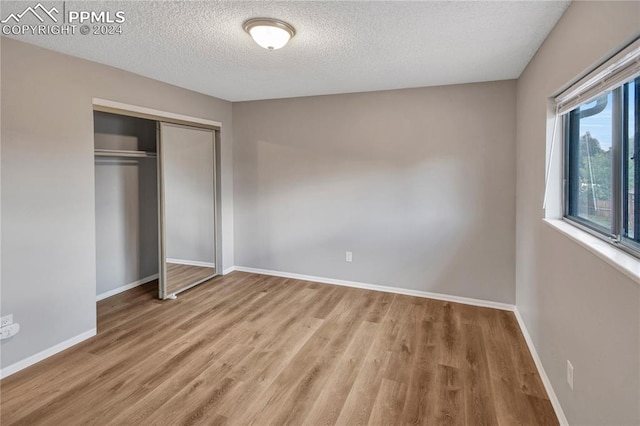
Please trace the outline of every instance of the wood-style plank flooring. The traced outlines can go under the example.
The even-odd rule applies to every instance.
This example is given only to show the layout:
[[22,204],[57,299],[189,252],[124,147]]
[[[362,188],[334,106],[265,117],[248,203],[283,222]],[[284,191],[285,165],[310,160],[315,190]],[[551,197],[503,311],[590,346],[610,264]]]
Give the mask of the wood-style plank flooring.
[[186,287],[215,274],[215,268],[188,265],[172,263],[167,262],[166,266],[167,272],[167,293],[169,294],[181,291]]
[[433,300],[239,272],[233,272],[180,294],[177,300],[159,301],[154,282],[98,302],[98,336],[0,381],[2,425],[247,425],[289,424],[294,425],[398,425],[402,424],[453,425],[554,425],[558,423],[513,313]]

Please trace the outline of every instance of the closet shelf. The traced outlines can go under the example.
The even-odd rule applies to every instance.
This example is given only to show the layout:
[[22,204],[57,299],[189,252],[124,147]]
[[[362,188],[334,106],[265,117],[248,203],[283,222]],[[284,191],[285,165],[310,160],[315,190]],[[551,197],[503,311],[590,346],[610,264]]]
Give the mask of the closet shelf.
[[148,158],[156,158],[158,153],[145,151],[121,150],[96,149],[94,151],[94,155],[98,157],[125,157]]

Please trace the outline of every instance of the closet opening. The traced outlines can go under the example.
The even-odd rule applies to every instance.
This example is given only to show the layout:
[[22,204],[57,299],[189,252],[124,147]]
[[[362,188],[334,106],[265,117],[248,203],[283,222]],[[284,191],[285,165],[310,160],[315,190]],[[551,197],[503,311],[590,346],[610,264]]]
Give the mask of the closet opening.
[[94,118],[96,263],[96,285],[97,301],[146,283],[159,279],[158,201],[156,130],[156,121],[94,111]]

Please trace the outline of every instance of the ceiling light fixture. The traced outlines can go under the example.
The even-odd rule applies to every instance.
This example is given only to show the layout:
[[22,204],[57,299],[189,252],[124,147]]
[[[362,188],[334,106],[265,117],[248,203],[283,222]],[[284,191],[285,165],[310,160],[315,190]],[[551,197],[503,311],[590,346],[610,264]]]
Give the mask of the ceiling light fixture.
[[295,29],[288,23],[276,19],[266,18],[254,18],[247,21],[243,24],[244,30],[252,37],[257,44],[266,49],[271,50],[275,50],[284,47],[287,43],[295,34]]

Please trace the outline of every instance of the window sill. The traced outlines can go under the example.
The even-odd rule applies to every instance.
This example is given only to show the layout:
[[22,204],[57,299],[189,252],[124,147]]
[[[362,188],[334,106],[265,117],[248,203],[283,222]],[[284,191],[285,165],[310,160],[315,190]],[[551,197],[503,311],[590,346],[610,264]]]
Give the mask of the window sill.
[[544,219],[542,221],[552,228],[558,231],[596,255],[632,279],[638,284],[640,284],[640,260],[630,255],[610,244],[584,231],[561,219]]

